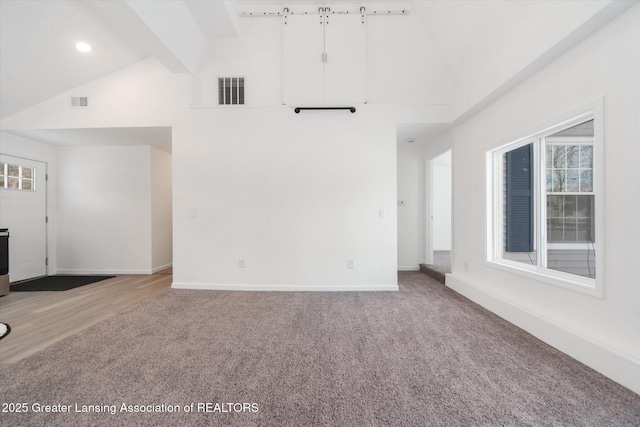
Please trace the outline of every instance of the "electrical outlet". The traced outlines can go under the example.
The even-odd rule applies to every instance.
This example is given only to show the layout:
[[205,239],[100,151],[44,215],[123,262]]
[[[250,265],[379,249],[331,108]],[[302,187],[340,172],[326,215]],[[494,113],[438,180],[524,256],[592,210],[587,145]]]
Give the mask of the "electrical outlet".
[[464,264],[464,269],[467,273],[469,270],[469,266],[468,262],[465,261]]
[[240,259],[239,258],[238,263],[239,268],[245,268],[245,261],[244,259]]
[[347,266],[348,269],[354,269],[355,267],[355,261],[352,259],[348,259]]

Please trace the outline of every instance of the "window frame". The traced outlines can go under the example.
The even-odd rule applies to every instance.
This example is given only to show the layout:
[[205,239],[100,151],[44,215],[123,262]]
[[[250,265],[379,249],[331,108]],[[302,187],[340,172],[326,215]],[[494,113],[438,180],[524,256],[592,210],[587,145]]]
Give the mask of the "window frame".
[[[494,268],[513,273],[539,281],[601,298],[604,297],[604,205],[604,130],[603,99],[588,106],[538,127],[540,129],[486,152],[487,186],[487,231],[486,264]],[[593,245],[596,251],[596,278],[591,278],[556,270],[546,267],[547,248],[556,248],[564,243],[547,243],[546,193],[545,149],[546,145],[545,138],[563,130],[593,119],[594,121],[593,154],[593,194],[595,206],[595,241]],[[536,252],[536,265],[507,259],[502,256],[504,213],[503,168],[503,156],[508,152],[534,142],[533,159],[534,238],[533,247]],[[581,244],[569,243],[573,249]]]
[[[548,137],[544,138],[545,149],[547,145],[560,146],[591,146],[595,151],[595,145],[594,138],[586,137],[578,137],[573,136],[569,137]],[[576,241],[564,241],[560,242],[556,241],[551,242],[547,241],[546,245],[547,249],[592,249],[588,246],[594,242]],[[595,201],[595,188],[593,180],[593,171],[595,166],[592,152],[592,163],[591,167],[592,177],[592,187],[591,191],[575,191],[553,192],[546,191],[546,196],[582,196],[587,195],[594,196]],[[545,203],[545,217],[548,218]],[[576,168],[564,167],[567,170]],[[547,166],[545,161],[545,167]]]
[[[0,185],[1,190],[37,192],[36,183],[36,168],[17,164],[3,163],[2,170],[0,170],[0,175],[3,179],[2,185]],[[19,182],[17,187],[9,187],[9,179],[15,179]],[[18,175],[10,175],[9,170],[10,167],[18,167]],[[31,177],[24,177],[24,169],[28,169],[31,170]],[[24,182],[27,181],[31,183],[31,188],[23,188]]]

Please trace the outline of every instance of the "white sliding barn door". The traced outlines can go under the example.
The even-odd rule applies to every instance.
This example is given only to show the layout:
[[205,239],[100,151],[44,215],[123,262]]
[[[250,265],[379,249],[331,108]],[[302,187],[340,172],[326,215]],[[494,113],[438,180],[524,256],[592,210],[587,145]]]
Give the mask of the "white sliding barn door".
[[322,59],[324,48],[324,28],[322,16],[317,15],[289,15],[284,22],[283,35],[283,102],[288,105],[316,105],[324,102],[324,66]]
[[365,25],[360,14],[336,14],[329,15],[325,27],[325,49],[326,53],[325,74],[325,104],[338,106],[365,103],[366,78],[365,43]]
[[366,91],[366,51],[365,46],[366,36],[365,25],[360,14],[332,14],[327,15],[309,14],[288,15],[283,20],[283,101],[285,105],[300,106],[345,106],[364,102]]
[[[10,281],[13,282],[47,275],[46,257],[46,164],[44,163],[5,155],[0,155],[0,165],[20,166],[31,169],[30,174],[36,175],[34,180],[22,179],[14,177],[4,178],[9,181],[0,188],[0,228],[8,228],[10,233],[9,244],[9,269]],[[31,181],[28,186],[35,185],[35,191],[28,189],[19,189],[27,181]],[[8,174],[15,175],[15,171]]]

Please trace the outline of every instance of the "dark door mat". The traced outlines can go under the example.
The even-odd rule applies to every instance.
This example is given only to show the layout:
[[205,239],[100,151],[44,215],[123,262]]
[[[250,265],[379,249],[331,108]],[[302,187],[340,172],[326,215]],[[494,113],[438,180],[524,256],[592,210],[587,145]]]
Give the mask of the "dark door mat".
[[49,291],[63,291],[72,289],[89,284],[112,278],[116,276],[81,276],[55,275],[26,281],[11,285],[10,288],[10,292],[26,292]]

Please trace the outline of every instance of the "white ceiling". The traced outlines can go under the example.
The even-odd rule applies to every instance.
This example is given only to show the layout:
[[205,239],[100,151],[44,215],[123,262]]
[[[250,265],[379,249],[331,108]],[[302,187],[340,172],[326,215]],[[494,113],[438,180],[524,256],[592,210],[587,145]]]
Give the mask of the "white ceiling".
[[221,37],[231,37],[237,35],[236,29],[233,23],[233,20],[230,15],[232,11],[228,9],[228,2],[222,1],[184,0],[185,3],[197,22],[205,36],[210,39]]
[[8,133],[27,138],[58,146],[93,146],[116,145],[124,146],[135,145],[147,145],[154,146],[168,152],[171,152],[172,146],[172,132],[170,127],[129,127],[125,128],[99,128],[65,129],[9,130]]
[[573,30],[577,26],[609,4],[612,0],[531,1],[477,0],[458,0],[454,1],[412,1],[412,8],[423,20],[431,32],[439,48],[440,54],[453,78],[462,92],[472,92],[480,82],[495,86],[512,76],[521,67],[526,66]]
[[[43,0],[0,0],[0,117],[5,117],[138,61],[148,56],[123,34],[116,25],[97,8],[94,1],[56,0],[51,1]],[[82,40],[92,45],[94,51],[83,55],[75,49],[75,44]]]
[[402,123],[397,125],[397,144],[398,148],[426,148],[428,145],[442,136],[450,129],[451,125],[443,123],[433,123],[429,124],[421,123]]

